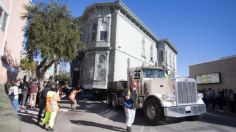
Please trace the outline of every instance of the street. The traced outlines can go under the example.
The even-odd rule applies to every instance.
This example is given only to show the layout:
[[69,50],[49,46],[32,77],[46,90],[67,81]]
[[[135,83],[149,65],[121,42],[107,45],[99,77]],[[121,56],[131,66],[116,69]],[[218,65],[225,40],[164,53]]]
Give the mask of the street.
[[[119,131],[124,132],[126,131],[125,120],[125,116],[124,112],[122,108],[115,110],[107,106],[104,102],[100,101],[88,101],[84,100],[79,102],[79,106],[77,111],[72,111],[68,110],[69,105],[67,101],[65,100],[60,103],[61,109],[57,116],[56,121],[54,128],[55,128],[55,132],[76,132],[74,131],[89,132],[93,131],[100,132],[106,132]],[[236,114],[215,112],[207,113],[200,117],[199,121],[187,121],[183,119],[177,119],[169,118],[164,122],[163,122],[158,126],[153,126],[149,125],[144,116],[143,112],[140,109],[136,114],[136,118],[133,127],[133,132],[179,132],[190,132],[194,131],[201,132],[236,132]],[[38,112],[29,110],[27,112],[19,113],[22,125],[21,132],[41,132],[46,130],[37,125],[36,121]]]

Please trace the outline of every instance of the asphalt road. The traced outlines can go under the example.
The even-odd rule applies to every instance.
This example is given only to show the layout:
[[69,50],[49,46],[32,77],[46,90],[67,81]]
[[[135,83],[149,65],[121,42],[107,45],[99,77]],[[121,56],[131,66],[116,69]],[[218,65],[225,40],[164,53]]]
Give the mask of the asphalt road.
[[[61,104],[61,110],[58,114],[55,125],[55,132],[74,132],[78,131],[83,132],[106,132],[119,131],[124,132],[126,131],[125,120],[125,116],[124,112],[122,108],[115,110],[108,107],[104,102],[96,101],[79,101],[79,106],[77,111],[71,111],[68,109],[69,105],[67,101],[63,101]],[[157,126],[151,126],[145,119],[143,112],[141,110],[137,112],[135,120],[133,127],[133,132],[236,132],[236,114],[229,114],[217,112],[213,112],[202,115],[198,121],[187,121],[184,119],[179,119],[169,118],[164,122]],[[37,125],[36,120],[37,115],[37,111],[28,110],[27,112],[20,113],[19,115],[22,122],[22,132],[41,132],[46,130]]]

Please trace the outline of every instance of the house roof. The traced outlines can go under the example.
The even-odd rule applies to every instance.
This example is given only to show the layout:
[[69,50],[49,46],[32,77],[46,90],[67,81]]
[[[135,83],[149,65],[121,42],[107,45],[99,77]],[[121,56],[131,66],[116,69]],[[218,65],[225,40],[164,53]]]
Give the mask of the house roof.
[[[140,20],[129,8],[120,0],[118,0],[114,2],[98,3],[96,3],[86,8],[81,17],[78,18],[81,19],[86,19],[87,15],[88,17],[89,11],[90,11],[95,8],[104,7],[110,7],[112,8],[122,10],[120,11],[126,15],[126,17],[127,17],[133,22],[145,33],[156,42],[157,45],[159,42],[159,40],[157,36],[141,21],[143,20]],[[167,40],[167,43],[169,46],[170,47],[177,53],[177,51],[175,47],[169,42]]]
[[160,43],[164,43],[168,45],[176,54],[178,53],[176,48],[171,44],[170,40],[166,39],[159,40]]

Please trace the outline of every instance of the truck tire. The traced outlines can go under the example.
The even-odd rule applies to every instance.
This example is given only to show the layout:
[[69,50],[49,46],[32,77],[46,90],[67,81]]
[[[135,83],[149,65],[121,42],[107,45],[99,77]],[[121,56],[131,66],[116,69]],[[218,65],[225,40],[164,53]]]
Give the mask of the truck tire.
[[106,102],[109,107],[111,107],[111,95],[109,94],[107,94]]
[[145,105],[144,109],[145,115],[148,121],[153,125],[158,125],[159,121],[163,120],[164,118],[163,108],[161,106],[159,102],[155,99],[151,98],[152,99],[148,99],[145,103]]
[[115,96],[113,94],[111,97],[111,104],[112,108],[116,109],[118,107],[117,102],[117,100]]

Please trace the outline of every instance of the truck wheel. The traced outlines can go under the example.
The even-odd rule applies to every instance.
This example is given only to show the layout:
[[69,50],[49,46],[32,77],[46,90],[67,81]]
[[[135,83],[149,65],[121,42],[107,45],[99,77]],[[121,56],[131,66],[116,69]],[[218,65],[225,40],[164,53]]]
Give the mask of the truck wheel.
[[111,107],[111,98],[110,94],[107,94],[106,102],[109,107]]
[[159,121],[163,119],[164,115],[163,110],[159,103],[158,104],[157,100],[153,99],[148,99],[146,102],[144,109],[145,111],[145,115],[149,122],[153,125],[158,125]]
[[111,101],[111,106],[115,109],[118,107],[117,102],[117,100],[115,96],[113,95],[112,94]]

